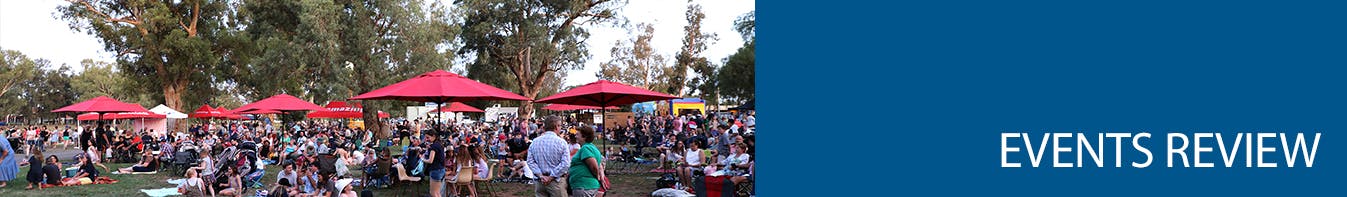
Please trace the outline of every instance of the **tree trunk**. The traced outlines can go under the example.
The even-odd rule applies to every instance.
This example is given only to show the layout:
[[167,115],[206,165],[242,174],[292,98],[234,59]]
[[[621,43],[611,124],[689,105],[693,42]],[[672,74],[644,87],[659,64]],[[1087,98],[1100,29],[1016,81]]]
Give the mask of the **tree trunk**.
[[[529,100],[521,101],[520,109],[519,113],[521,117],[533,117],[534,113],[533,101]],[[533,99],[537,99],[536,97],[539,92],[538,89],[539,84],[529,85],[524,85],[522,82],[521,93],[527,98]]]
[[[186,87],[186,80],[176,80],[174,81],[165,81],[162,87],[164,96],[164,104],[172,109],[179,111],[184,111],[183,104],[181,99],[181,95]],[[187,126],[188,121],[176,121],[176,125],[173,127],[179,129],[188,127]]]
[[[362,101],[362,120],[365,126],[366,132],[374,132],[375,135],[374,140],[379,141],[389,138],[391,133],[387,131],[378,116],[378,112],[372,102]],[[355,91],[362,92],[369,92],[372,88],[367,78],[368,72],[373,69],[364,68],[360,66],[351,65],[354,69],[354,77],[357,87]],[[367,66],[370,58],[366,55],[366,64]],[[364,136],[356,136],[360,138]],[[352,63],[346,62],[350,65]]]
[[182,111],[184,108],[182,100],[181,101],[182,94],[187,84],[186,80],[175,80],[171,81],[167,81],[163,86],[163,92],[165,101],[165,105],[175,110]]

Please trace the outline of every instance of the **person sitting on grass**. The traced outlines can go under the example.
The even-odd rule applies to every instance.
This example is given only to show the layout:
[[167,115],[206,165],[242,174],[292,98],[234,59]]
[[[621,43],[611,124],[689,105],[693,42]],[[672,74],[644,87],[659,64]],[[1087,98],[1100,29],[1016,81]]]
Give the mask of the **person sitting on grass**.
[[159,164],[156,157],[152,156],[151,152],[145,152],[142,157],[141,162],[138,163],[130,167],[118,169],[120,173],[145,172],[152,172],[156,171]]
[[62,183],[68,185],[72,185],[86,183],[91,183],[98,178],[99,172],[89,160],[87,156],[78,156],[79,166],[78,170],[76,175],[67,180]]
[[224,188],[219,191],[217,195],[224,196],[243,196],[242,192],[243,188],[242,183],[242,178],[235,168],[229,167],[231,168],[226,168],[226,183],[220,183],[219,186]]
[[52,155],[47,157],[46,162],[43,167],[42,170],[45,177],[45,183],[51,185],[61,185],[62,176],[60,173],[61,169],[63,168],[56,155]]
[[310,167],[302,168],[300,172],[301,176],[299,181],[300,185],[298,186],[300,191],[305,195],[316,195],[320,187],[318,183],[320,181],[318,176],[316,173],[318,168],[311,166]]
[[336,188],[341,192],[336,196],[341,197],[358,197],[358,193],[354,191],[352,184],[353,180],[351,179],[343,179],[336,181]]
[[33,153],[28,160],[18,164],[20,165],[29,164],[29,170],[27,174],[27,180],[29,183],[25,189],[28,190],[34,189],[35,184],[37,189],[41,190],[40,183],[42,182],[44,174],[42,172],[43,167],[43,163],[40,158],[44,158],[41,149],[29,149]]
[[282,170],[278,172],[277,171],[278,184],[282,179],[291,180],[299,180],[297,179],[299,175],[295,168],[294,164],[284,164]]
[[[213,191],[213,187],[206,183],[205,183],[203,179],[199,177],[197,171],[194,169],[188,169],[186,173],[187,179],[178,185],[178,192],[185,196],[193,197],[208,196],[209,192]],[[214,194],[210,194],[209,196],[214,196]]]

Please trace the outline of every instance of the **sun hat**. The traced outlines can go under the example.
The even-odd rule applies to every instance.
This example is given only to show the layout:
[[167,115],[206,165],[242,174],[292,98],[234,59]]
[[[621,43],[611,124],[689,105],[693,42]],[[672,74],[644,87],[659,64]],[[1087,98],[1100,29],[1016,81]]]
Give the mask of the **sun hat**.
[[335,182],[338,190],[344,190],[344,188],[353,182],[353,179],[348,178],[342,179],[341,179]]

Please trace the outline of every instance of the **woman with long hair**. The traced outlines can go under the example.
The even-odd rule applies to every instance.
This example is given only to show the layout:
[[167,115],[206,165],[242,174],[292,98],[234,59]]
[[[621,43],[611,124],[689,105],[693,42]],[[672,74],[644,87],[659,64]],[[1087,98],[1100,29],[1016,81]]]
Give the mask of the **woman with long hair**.
[[157,170],[158,162],[156,157],[152,156],[151,152],[144,152],[144,153],[140,162],[130,167],[118,169],[120,173],[145,172],[153,172]]
[[443,189],[445,178],[446,169],[444,167],[445,163],[444,146],[442,140],[437,141],[435,135],[425,135],[426,142],[432,143],[420,159],[423,164],[431,180],[429,184],[430,185],[429,192],[430,196],[435,197],[440,197]]
[[[457,167],[456,174],[455,188],[462,187],[467,187],[469,191],[469,196],[477,196],[475,186],[471,183],[478,172],[476,168],[485,168],[485,165],[479,165],[477,160],[482,159],[479,154],[475,154],[472,152],[478,152],[474,146],[460,145],[455,155],[455,163]],[[455,189],[454,192],[457,193],[459,189]]]
[[98,178],[99,172],[92,163],[87,156],[78,156],[78,163],[79,167],[77,173],[72,177],[68,180],[62,183],[67,185],[74,184],[79,184],[85,182],[92,182]]
[[27,174],[27,179],[26,179],[29,183],[26,189],[29,190],[34,189],[35,184],[40,191],[40,183],[43,179],[43,175],[42,171],[44,164],[41,159],[44,157],[42,151],[39,149],[30,149],[31,153],[30,158],[26,161],[18,164],[20,165],[29,164],[29,170]]
[[226,183],[221,183],[220,186],[227,188],[221,189],[218,193],[218,195],[225,196],[242,196],[242,180],[241,176],[234,167],[227,167],[226,170]]

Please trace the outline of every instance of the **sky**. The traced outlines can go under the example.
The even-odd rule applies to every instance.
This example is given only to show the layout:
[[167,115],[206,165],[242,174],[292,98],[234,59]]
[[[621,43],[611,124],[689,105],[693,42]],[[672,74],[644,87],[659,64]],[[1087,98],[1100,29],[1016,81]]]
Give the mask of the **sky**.
[[[0,2],[0,48],[19,51],[34,59],[47,59],[57,66],[64,64],[70,65],[76,72],[80,72],[79,62],[84,59],[91,59],[112,62],[114,54],[104,51],[101,43],[94,36],[71,30],[68,26],[68,22],[55,17],[56,7],[69,4],[63,0],[31,0],[21,1],[5,0]],[[632,0],[618,13],[628,19],[632,25],[643,23],[652,24],[655,28],[652,45],[658,53],[663,54],[672,63],[672,58],[681,46],[682,28],[687,23],[684,17],[688,2],[679,0]],[[706,17],[703,21],[702,31],[717,34],[718,40],[710,44],[703,55],[717,65],[741,46],[744,41],[733,28],[733,21],[738,17],[755,9],[755,2],[751,0],[698,0],[693,2],[701,4]],[[599,65],[610,60],[609,51],[618,40],[628,41],[637,33],[619,28],[599,25],[590,27],[591,36],[587,41],[591,59],[587,60],[584,69],[569,71],[565,85],[581,85],[598,80],[595,76],[599,69]]]

